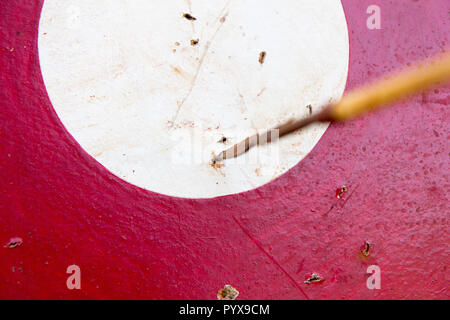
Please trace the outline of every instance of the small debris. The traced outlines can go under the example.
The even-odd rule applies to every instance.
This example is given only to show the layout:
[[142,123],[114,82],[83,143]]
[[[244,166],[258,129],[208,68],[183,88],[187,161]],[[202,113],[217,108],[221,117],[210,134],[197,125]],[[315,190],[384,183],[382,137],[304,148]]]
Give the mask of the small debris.
[[17,247],[21,245],[23,241],[22,238],[17,237],[11,238],[7,244],[3,246],[6,248],[13,248]]
[[238,290],[237,290],[230,285],[224,285],[226,286],[222,289],[218,291],[217,296],[218,300],[235,300],[239,294]]
[[369,241],[365,241],[365,243],[361,249],[361,253],[365,256],[368,257],[370,253],[370,251],[371,245]]
[[312,113],[312,105],[308,105],[307,107],[309,111],[310,116]]
[[303,282],[306,284],[308,284],[319,283],[325,280],[322,277],[316,273],[313,273],[308,279]]
[[175,42],[174,45],[176,46],[180,46],[180,42]]
[[348,187],[347,186],[343,186],[342,188],[336,190],[336,196],[339,200],[344,194],[344,193],[348,191]]
[[226,21],[226,15],[220,18],[220,22],[223,23]]
[[192,39],[190,42],[191,46],[194,46],[198,44],[199,43],[199,39]]
[[218,142],[220,143],[224,143],[225,144],[228,140],[225,136],[221,138]]
[[263,87],[257,95],[257,97],[259,97],[263,94],[266,89],[266,87],[264,87],[264,89]]
[[263,51],[261,53],[260,51],[259,59],[259,63],[262,64],[264,63],[266,57],[266,53],[267,52]]
[[218,161],[214,159],[213,159],[210,164],[212,167],[216,169],[220,169],[224,167],[224,164],[223,163]]
[[183,16],[185,18],[188,20],[193,21],[198,20],[190,14],[188,13],[184,13]]

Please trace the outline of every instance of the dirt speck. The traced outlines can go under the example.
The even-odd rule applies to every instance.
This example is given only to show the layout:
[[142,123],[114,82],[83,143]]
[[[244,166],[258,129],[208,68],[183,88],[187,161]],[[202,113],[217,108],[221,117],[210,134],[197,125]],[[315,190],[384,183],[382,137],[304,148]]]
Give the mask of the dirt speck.
[[172,67],[172,69],[175,73],[180,74],[181,74],[181,70],[180,69],[176,67]]
[[259,62],[260,64],[264,64],[266,56],[266,52],[265,51],[261,51],[263,52],[260,52],[259,57]]
[[199,43],[199,39],[194,39],[190,40],[190,42],[191,46],[195,46]]
[[310,116],[312,113],[312,105],[308,105],[307,108],[309,111]]
[[221,162],[214,159],[212,160],[211,160],[210,164],[213,168],[218,169],[220,169],[224,167],[224,163]]
[[191,79],[191,75],[190,74],[179,67],[171,65],[172,66],[170,66],[173,71],[178,75],[186,79]]
[[193,21],[198,20],[190,14],[189,13],[185,13],[184,12],[183,17],[190,21]]
[[235,300],[239,294],[239,291],[234,288],[230,285],[225,285],[223,289],[222,289],[217,292],[217,296],[218,300]]
[[266,87],[264,87],[264,89],[263,87],[257,95],[257,97],[259,97],[263,94],[266,89]]

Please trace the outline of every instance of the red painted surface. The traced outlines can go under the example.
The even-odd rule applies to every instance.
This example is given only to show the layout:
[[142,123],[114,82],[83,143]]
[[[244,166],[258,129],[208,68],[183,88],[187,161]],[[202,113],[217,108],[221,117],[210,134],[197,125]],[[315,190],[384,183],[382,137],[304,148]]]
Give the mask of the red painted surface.
[[[0,244],[0,298],[86,298],[215,299],[216,292],[226,284],[231,284],[240,291],[239,299],[362,299],[427,298],[448,299],[449,229],[448,220],[449,160],[449,117],[450,87],[441,88],[375,114],[350,122],[331,126],[310,155],[281,178],[251,192],[209,200],[185,200],[163,196],[134,187],[114,176],[84,152],[62,126],[49,101],[40,73],[37,48],[38,22],[43,1],[3,0],[0,5]],[[450,23],[449,18],[450,3],[446,0],[418,1],[344,0],[350,35],[351,55],[348,88],[352,88],[416,60],[440,51],[449,46]],[[377,3],[382,9],[382,30],[369,31],[366,27],[366,7]],[[69,291],[66,286],[66,268],[72,263],[81,267],[82,290]],[[366,268],[372,264],[379,265],[382,271],[381,290],[368,290]],[[318,284],[303,284],[304,279],[316,271],[326,280]],[[358,251],[367,239],[372,245],[369,258],[362,258]],[[4,249],[3,244],[16,237],[23,238],[20,246]],[[349,188],[339,200],[335,192],[344,185]]]

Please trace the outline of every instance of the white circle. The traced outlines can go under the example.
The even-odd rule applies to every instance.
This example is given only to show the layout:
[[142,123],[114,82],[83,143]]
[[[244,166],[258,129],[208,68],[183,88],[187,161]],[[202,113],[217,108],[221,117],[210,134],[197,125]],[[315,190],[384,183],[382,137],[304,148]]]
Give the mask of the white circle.
[[[233,160],[226,160],[220,169],[210,165],[212,156],[251,134],[264,131],[292,117],[306,117],[310,111],[308,105],[316,112],[331,99],[339,99],[343,93],[347,78],[349,54],[348,29],[340,0],[280,0],[276,1],[246,0],[132,0],[45,0],[39,30],[39,53],[42,73],[51,102],[65,127],[87,152],[115,175],[137,186],[166,195],[194,198],[208,198],[252,190],[278,177],[296,164],[308,154],[326,130],[328,124],[314,125],[268,146],[254,148],[246,155]],[[196,20],[185,18],[184,13],[190,13]],[[260,60],[262,51],[267,54]]]

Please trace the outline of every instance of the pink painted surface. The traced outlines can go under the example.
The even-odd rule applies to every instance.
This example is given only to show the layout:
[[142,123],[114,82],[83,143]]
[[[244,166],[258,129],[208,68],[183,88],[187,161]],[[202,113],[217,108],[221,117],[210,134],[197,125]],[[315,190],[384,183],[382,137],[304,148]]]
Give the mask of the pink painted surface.
[[[331,126],[311,154],[285,175],[265,186],[246,193],[209,200],[189,200],[166,197],[134,187],[115,177],[84,152],[62,126],[47,96],[40,72],[37,48],[38,22],[43,1],[3,0],[0,5],[0,241],[0,298],[64,298],[215,299],[216,291],[230,283],[240,291],[239,299],[448,299],[449,229],[448,223],[449,157],[449,120],[450,87],[440,88],[386,110],[348,123]],[[343,0],[349,27],[351,52],[348,88],[353,88],[416,60],[441,51],[449,45],[450,24],[449,17],[450,3],[445,0],[419,1]],[[382,30],[369,31],[366,27],[366,7],[377,3],[382,9]],[[66,286],[66,269],[71,263],[81,267],[82,289],[69,291]],[[366,268],[372,264],[379,265],[382,271],[381,290],[368,290]],[[302,281],[314,272],[318,273],[326,280],[319,284],[306,285]],[[372,243],[370,257],[362,258],[358,251],[367,239]],[[9,248],[3,246],[16,236],[22,239],[20,246]],[[339,200],[336,196],[336,190],[344,185],[349,188]]]

